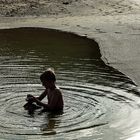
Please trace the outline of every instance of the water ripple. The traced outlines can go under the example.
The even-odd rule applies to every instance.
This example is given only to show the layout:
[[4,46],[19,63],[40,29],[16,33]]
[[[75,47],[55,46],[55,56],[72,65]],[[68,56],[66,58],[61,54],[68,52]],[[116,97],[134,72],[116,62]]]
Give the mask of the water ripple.
[[[46,34],[44,38],[41,34],[37,32],[36,36],[39,35],[36,39],[39,44],[34,43],[34,40],[27,34],[21,38],[18,34],[18,40],[14,38],[13,31],[11,36],[7,37],[0,32],[1,42],[0,53],[1,51],[0,62],[0,138],[5,139],[24,140],[29,139],[33,140],[37,139],[44,140],[47,138],[50,140],[71,139],[103,139],[112,140],[125,139],[136,133],[140,132],[139,128],[140,124],[139,122],[140,114],[139,108],[140,106],[139,96],[140,98],[139,90],[131,80],[123,74],[112,68],[104,64],[100,58],[99,50],[95,46],[94,50],[91,46],[92,41],[87,40],[87,45],[84,40],[78,38],[79,43],[74,45],[73,41],[64,44],[58,39],[63,49],[62,49],[60,53],[58,47],[56,46],[56,52],[50,48],[55,46],[56,44],[52,44],[48,48],[43,44],[49,44],[51,43],[46,41],[46,35],[49,39],[50,36]],[[59,85],[63,93],[65,104],[63,114],[40,113],[40,109],[35,111],[31,116],[23,107],[26,101],[25,100],[27,94],[39,95],[44,89],[39,81],[39,77],[43,70],[50,66],[54,67],[57,75],[57,85]],[[76,53],[71,51],[71,46],[75,48],[80,46],[81,50],[76,48]],[[61,38],[65,43],[67,40],[63,40],[66,36],[62,35]],[[91,52],[97,55],[92,57]],[[69,46],[70,49],[66,49],[65,46]],[[47,102],[46,98],[43,102]],[[27,39],[31,40],[26,42]],[[65,52],[62,52],[64,48]]]

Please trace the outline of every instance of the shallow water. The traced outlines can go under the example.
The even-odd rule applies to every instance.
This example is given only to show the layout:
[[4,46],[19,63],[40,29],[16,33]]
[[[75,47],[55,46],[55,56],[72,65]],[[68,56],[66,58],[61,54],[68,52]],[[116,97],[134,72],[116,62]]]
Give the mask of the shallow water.
[[[115,140],[131,138],[132,137],[140,132],[140,125],[139,121],[140,115],[139,97],[134,90],[135,86],[133,82],[123,74],[112,68],[104,64],[100,58],[101,56],[98,46],[95,42],[84,37],[79,37],[72,34],[68,34],[52,30],[27,28],[23,28],[19,29],[0,30],[0,108],[0,139],[12,139],[16,140],[33,139],[33,140],[38,139],[43,140],[48,138],[50,140],[74,139]],[[52,67],[55,69],[57,77],[57,85],[62,89],[64,98],[65,105],[63,114],[52,114],[46,113],[40,114],[40,110],[35,111],[34,114],[29,114],[23,107],[25,100],[27,94],[39,95],[44,89],[39,80],[39,76],[47,67]]]

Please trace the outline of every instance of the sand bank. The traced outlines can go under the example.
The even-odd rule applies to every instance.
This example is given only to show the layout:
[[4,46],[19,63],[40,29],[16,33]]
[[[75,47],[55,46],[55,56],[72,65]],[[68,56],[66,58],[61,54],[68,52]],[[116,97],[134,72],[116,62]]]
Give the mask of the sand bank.
[[[38,12],[40,16],[33,16],[29,11],[29,15],[25,17],[19,17],[18,12],[14,12],[17,14],[11,15],[15,17],[0,17],[0,28],[6,28],[29,27],[37,27],[50,28],[57,29],[78,34],[82,36],[86,36],[89,38],[93,39],[98,42],[101,51],[102,57],[105,63],[117,69],[128,76],[140,86],[140,38],[140,13],[139,15],[140,9],[140,4],[137,0],[133,1],[129,0],[125,1],[125,0],[121,1],[115,0],[113,2],[109,0],[94,2],[90,0],[83,1],[77,0],[73,0],[69,3],[63,0],[59,8],[54,10],[54,14],[47,12],[44,8],[45,13]],[[58,9],[64,8],[65,6],[65,10],[59,11]],[[58,4],[57,0],[54,0],[55,4],[53,5]],[[2,16],[7,16],[5,15],[1,13]],[[58,15],[58,11],[60,12]]]

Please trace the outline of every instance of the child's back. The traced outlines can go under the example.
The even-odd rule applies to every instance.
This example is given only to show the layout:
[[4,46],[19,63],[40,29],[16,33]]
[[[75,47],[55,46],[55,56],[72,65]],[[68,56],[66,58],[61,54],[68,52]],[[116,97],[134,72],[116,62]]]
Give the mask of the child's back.
[[63,103],[64,105],[63,100],[62,94],[59,88],[56,87],[54,90],[48,90],[48,95],[47,93],[48,100],[48,104],[49,108],[51,108],[53,110],[62,110],[63,108]]

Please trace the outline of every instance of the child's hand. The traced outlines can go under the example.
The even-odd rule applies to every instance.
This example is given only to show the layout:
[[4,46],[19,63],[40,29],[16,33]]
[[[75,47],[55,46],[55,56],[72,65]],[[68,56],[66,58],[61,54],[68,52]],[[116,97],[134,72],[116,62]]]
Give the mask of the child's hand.
[[29,94],[28,93],[26,100],[26,101],[35,102],[36,100],[36,99],[33,95]]
[[33,95],[29,94],[27,94],[27,98],[34,97]]

